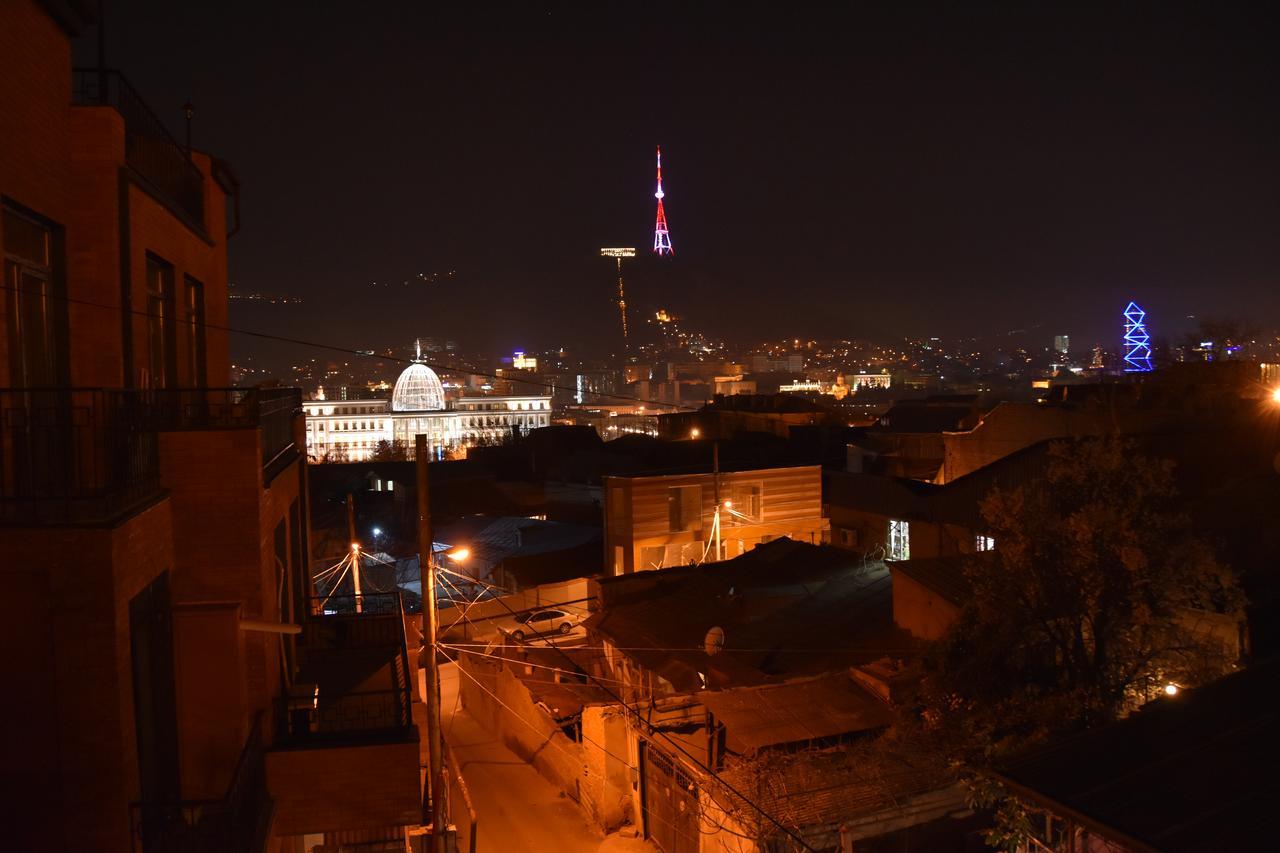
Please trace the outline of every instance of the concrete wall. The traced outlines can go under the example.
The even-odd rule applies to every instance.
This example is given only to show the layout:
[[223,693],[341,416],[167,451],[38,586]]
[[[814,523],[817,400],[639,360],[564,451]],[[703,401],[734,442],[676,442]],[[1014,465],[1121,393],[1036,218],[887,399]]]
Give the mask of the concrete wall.
[[892,571],[893,615],[895,625],[909,632],[915,637],[926,640],[936,640],[942,636],[959,615],[959,607],[901,572]]
[[544,711],[538,708],[519,679],[500,665],[465,654],[459,664],[463,671],[460,678],[461,700],[464,708],[481,724],[499,737],[507,747],[534,766],[538,772],[576,801],[581,801],[580,784],[586,775],[586,758],[582,746],[565,736]]
[[582,806],[595,824],[608,833],[627,823],[638,825],[639,821],[633,807],[633,783],[639,779],[632,771],[633,762],[629,760],[628,729],[624,711],[616,705],[585,706],[582,717],[583,749],[587,768],[579,784]]

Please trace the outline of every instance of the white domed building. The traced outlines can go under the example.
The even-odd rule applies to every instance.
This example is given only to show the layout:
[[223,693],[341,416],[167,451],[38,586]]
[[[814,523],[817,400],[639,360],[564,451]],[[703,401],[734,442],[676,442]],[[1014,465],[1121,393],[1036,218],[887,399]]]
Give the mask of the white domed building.
[[435,371],[423,363],[413,362],[399,375],[389,399],[326,401],[321,388],[316,399],[305,402],[308,455],[313,461],[363,461],[369,459],[380,442],[387,441],[412,449],[418,434],[426,435],[435,458],[464,454],[467,447],[503,442],[517,432],[524,434],[533,429],[550,425],[551,396],[463,396],[449,402],[442,383]]

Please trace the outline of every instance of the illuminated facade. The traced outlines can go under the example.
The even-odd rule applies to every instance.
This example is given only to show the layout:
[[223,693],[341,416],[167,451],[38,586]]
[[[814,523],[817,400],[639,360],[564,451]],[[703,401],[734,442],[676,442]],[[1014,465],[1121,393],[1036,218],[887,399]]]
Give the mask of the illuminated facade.
[[869,374],[862,372],[863,373],[846,375],[845,380],[855,388],[889,388],[891,384],[891,376],[886,371],[878,374]]
[[1125,325],[1124,344],[1125,348],[1124,363],[1124,372],[1148,372],[1152,370],[1150,339],[1145,323],[1145,313],[1136,303],[1131,301],[1124,311]]
[[446,401],[442,384],[434,371],[422,364],[411,364],[398,378],[390,399],[337,401],[313,400],[304,402],[308,457],[318,461],[364,461],[370,459],[381,441],[412,448],[419,433],[427,436],[434,456],[456,456],[473,446],[500,443],[513,435],[550,425],[551,398],[547,396],[497,396],[463,397],[451,403]]

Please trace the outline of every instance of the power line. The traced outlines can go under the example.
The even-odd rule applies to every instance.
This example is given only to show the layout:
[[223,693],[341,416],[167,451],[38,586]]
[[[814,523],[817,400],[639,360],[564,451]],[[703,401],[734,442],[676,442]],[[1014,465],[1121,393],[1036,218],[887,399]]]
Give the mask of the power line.
[[[818,853],[803,838],[725,780],[703,761],[692,754],[679,743],[660,729],[654,728],[652,733],[660,737],[682,754],[728,791],[753,808],[761,815],[810,853]],[[637,720],[641,720],[638,710],[628,705],[619,695],[606,685],[597,681],[601,689],[617,702],[620,706],[634,714]],[[573,661],[563,649],[553,643],[548,643],[549,647],[556,650],[572,665]],[[496,598],[511,615],[516,613],[500,598]],[[441,571],[458,574],[442,567]],[[596,680],[592,673],[587,673],[587,677]]]
[[[465,365],[452,365],[429,361],[420,361],[392,355],[377,355],[362,351],[325,343],[232,327],[205,321],[199,324],[201,328],[208,329],[301,346],[341,353],[345,355],[406,364],[422,364],[436,370],[452,373],[465,373],[482,377],[521,383],[548,390],[577,394],[579,389],[542,380],[504,375],[473,369]],[[607,392],[591,391],[593,397],[636,403],[689,412],[699,411],[699,407],[687,406],[679,403],[641,398],[636,396]],[[165,319],[163,315],[142,310],[106,304],[68,296],[51,294],[50,297],[68,303],[143,317]],[[20,289],[11,285],[0,285],[0,289],[17,293]]]
[[[475,369],[467,365],[455,365],[404,358],[392,355],[378,355],[335,345],[216,324],[203,320],[198,324],[202,328],[336,352],[346,355],[405,364],[420,363],[439,371],[468,374],[530,385],[546,390],[561,391],[575,395],[580,392],[577,387],[560,385],[547,381],[493,373]],[[678,402],[658,400],[611,392],[591,391],[593,397],[649,405],[684,412],[699,412],[701,407],[685,405]],[[57,299],[70,304],[75,304],[144,317],[164,319],[163,315],[133,308],[128,309],[64,295],[50,294],[49,298]],[[773,420],[765,413],[735,410],[734,415],[741,418],[762,420],[770,424]],[[0,285],[0,289],[17,293],[19,289],[11,285]]]

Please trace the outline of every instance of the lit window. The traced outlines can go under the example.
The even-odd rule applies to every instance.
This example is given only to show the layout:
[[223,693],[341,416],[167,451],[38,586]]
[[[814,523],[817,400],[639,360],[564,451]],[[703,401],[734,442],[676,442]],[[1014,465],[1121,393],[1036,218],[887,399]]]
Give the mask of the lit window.
[[888,560],[906,560],[910,559],[909,540],[909,522],[902,520],[890,520],[888,534]]
[[975,536],[975,551],[982,552],[994,550],[995,543],[994,538],[979,534]]
[[740,524],[762,521],[762,484],[755,484],[735,484],[731,487],[730,494],[731,501],[727,523],[732,524]]
[[693,486],[672,487],[668,489],[669,532],[677,532],[697,529],[701,526],[702,494],[702,487]]

